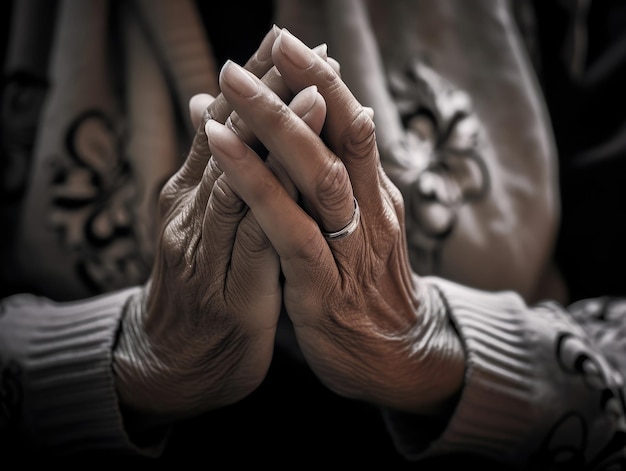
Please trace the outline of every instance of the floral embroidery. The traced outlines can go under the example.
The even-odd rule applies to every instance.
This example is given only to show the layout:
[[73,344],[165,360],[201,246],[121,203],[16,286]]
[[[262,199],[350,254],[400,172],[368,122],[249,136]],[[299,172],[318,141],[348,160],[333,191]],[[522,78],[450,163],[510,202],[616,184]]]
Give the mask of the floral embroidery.
[[483,198],[489,190],[489,177],[487,168],[479,152],[481,145],[481,128],[468,94],[454,86],[421,61],[415,61],[404,74],[391,74],[389,78],[390,88],[406,130],[406,145],[410,150],[410,162],[406,163],[409,177],[404,183],[402,176],[394,181],[403,194],[408,211],[411,217],[407,217],[407,231],[414,264],[422,268],[429,267],[432,272],[437,267],[439,251],[443,242],[454,230],[460,208],[464,205]]
[[137,239],[136,228],[140,222],[133,209],[138,190],[133,185],[132,169],[125,158],[120,144],[123,140],[115,133],[113,125],[104,114],[94,110],[84,113],[78,117],[68,131],[66,145],[71,160],[59,165],[55,170],[53,185],[53,207],[50,215],[53,227],[57,230],[64,247],[78,254],[76,268],[82,280],[96,292],[108,291],[145,281],[151,262],[151,252]]
[[580,470],[599,469],[603,470],[622,469],[626,468],[626,458],[624,451],[626,444],[626,404],[624,397],[621,376],[609,367],[588,343],[582,335],[577,335],[576,329],[569,332],[564,332],[557,336],[555,356],[561,369],[567,375],[580,377],[589,390],[596,391],[597,402],[595,406],[598,416],[602,415],[607,418],[606,423],[607,441],[601,449],[595,451],[595,456],[585,456],[590,449],[590,423],[583,412],[571,411],[564,415],[552,428],[538,453],[533,460],[537,467],[532,469],[555,469]]

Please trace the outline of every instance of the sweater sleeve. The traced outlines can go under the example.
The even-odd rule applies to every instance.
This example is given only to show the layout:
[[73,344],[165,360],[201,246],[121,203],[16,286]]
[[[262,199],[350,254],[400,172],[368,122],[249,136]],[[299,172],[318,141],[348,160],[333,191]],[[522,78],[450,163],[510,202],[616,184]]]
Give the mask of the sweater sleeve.
[[48,299],[27,294],[14,295],[3,300],[0,309],[0,434],[26,449],[44,449],[56,455],[67,455],[87,451],[153,454],[158,452],[159,444],[140,448],[133,444],[126,432],[116,395],[112,370],[112,352],[120,320],[128,301],[141,288],[131,288],[77,302],[55,303]]
[[[566,469],[604,469],[610,465],[624,465],[624,451],[626,444],[626,416],[622,375],[626,370],[626,341],[615,342],[620,332],[626,331],[626,316],[612,315],[612,322],[605,322],[598,313],[598,301],[571,307],[570,312],[552,301],[530,307],[514,292],[488,292],[476,290],[434,277],[423,278],[439,295],[464,344],[467,360],[466,379],[455,409],[442,431],[434,440],[427,442],[420,431],[420,420],[406,415],[386,413],[387,422],[399,451],[410,459],[456,454],[477,455],[520,469],[555,469],[557,464]],[[626,302],[621,309],[626,314]]]

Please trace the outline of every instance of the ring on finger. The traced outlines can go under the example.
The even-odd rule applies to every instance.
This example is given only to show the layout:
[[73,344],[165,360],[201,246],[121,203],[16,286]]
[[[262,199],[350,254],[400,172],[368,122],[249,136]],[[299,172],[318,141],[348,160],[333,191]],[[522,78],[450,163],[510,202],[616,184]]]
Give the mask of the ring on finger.
[[344,238],[350,235],[355,232],[359,225],[360,221],[360,209],[357,201],[355,197],[353,197],[354,204],[354,208],[352,216],[349,222],[341,229],[337,231],[333,232],[329,232],[321,231],[326,240],[332,241]]

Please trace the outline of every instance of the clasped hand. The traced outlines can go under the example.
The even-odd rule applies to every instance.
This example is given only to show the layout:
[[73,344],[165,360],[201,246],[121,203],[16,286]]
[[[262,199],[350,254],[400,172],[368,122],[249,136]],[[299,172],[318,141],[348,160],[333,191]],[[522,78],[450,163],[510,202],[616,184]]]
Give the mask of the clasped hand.
[[[215,99],[199,95],[191,101],[191,115],[199,127],[186,162],[164,187],[159,203],[161,232],[153,272],[141,295],[129,301],[114,354],[114,369],[121,402],[140,411],[175,418],[212,409],[237,401],[252,392],[263,380],[271,361],[277,321],[283,303],[293,324],[300,348],[311,368],[328,388],[344,396],[403,411],[425,414],[436,413],[461,387],[464,371],[463,349],[443,309],[433,299],[438,295],[412,271],[408,260],[402,196],[381,168],[371,112],[357,101],[339,76],[337,63],[326,56],[323,46],[312,51],[286,30],[272,29],[244,68],[227,61],[220,74],[221,94]],[[329,240],[324,233],[340,231],[355,217],[355,200],[361,215],[347,237]]]

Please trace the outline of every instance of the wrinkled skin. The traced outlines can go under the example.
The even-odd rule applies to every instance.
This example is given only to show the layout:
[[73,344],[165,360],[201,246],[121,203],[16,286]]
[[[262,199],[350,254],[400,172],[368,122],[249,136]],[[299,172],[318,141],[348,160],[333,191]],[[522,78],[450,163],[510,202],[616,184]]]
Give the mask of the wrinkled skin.
[[[223,94],[241,118],[282,166],[302,196],[304,204],[300,205],[253,151],[226,127],[210,120],[206,127],[212,152],[233,188],[247,204],[278,254],[285,279],[283,293],[285,306],[294,325],[298,341],[306,359],[321,380],[331,389],[341,395],[400,410],[425,414],[437,414],[461,387],[464,368],[463,352],[459,340],[436,300],[436,294],[412,272],[407,252],[402,195],[382,170],[372,115],[360,105],[336,72],[295,37],[284,29],[273,45],[272,57],[283,78],[293,93],[315,84],[328,105],[323,141],[263,83],[231,61],[225,65],[220,76],[220,86]],[[358,230],[344,239],[327,241],[321,231],[335,231],[345,226],[353,212],[353,196],[358,200],[362,215]]]
[[[198,95],[191,100],[190,111],[198,130],[185,163],[163,188],[159,203],[161,233],[154,267],[150,279],[141,294],[131,300],[126,310],[119,339],[114,350],[114,368],[117,388],[123,404],[133,410],[169,419],[180,417],[232,403],[252,392],[263,379],[271,361],[275,332],[282,301],[279,258],[255,218],[231,187],[210,153],[204,127],[207,117],[226,124],[251,145],[256,141],[220,94],[215,100],[209,95]],[[273,67],[271,50],[277,30],[271,30],[246,66],[284,100],[288,102],[293,96]],[[325,113],[325,103],[313,87],[295,95],[289,107],[315,133],[321,130]],[[280,178],[281,170],[270,154],[266,163]],[[283,176],[283,184],[289,188],[290,182]],[[324,55],[325,49],[317,51]]]
[[[402,195],[381,169],[371,109],[361,106],[340,78],[337,65],[322,48],[314,52],[285,31],[272,30],[244,69],[229,61],[220,74],[221,95],[214,100],[205,95],[193,98],[190,111],[199,128],[186,161],[165,187],[160,198],[161,233],[154,269],[144,291],[129,302],[114,353],[116,384],[122,403],[132,410],[169,420],[220,407],[245,397],[262,382],[270,363],[281,302],[286,307],[305,357],[322,382],[340,395],[404,411],[436,415],[460,389],[464,370],[463,350],[435,292],[412,272],[407,253]],[[363,214],[356,232],[344,239],[328,242],[320,232],[340,230],[352,216],[355,196]],[[263,160],[255,151],[268,153]]]
[[333,56],[342,64],[342,78],[359,101],[375,110],[374,118],[383,168],[404,196],[408,247],[413,269],[422,275],[436,275],[474,287],[490,290],[513,289],[530,303],[547,297],[566,302],[563,288],[549,265],[559,222],[559,204],[556,153],[549,121],[539,86],[513,14],[513,4],[505,0],[452,0],[426,1],[340,0],[329,2],[278,0],[279,23],[310,45],[325,40]]

